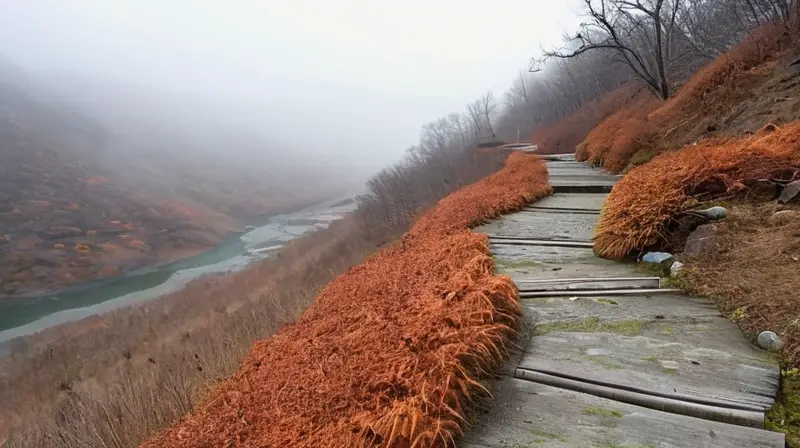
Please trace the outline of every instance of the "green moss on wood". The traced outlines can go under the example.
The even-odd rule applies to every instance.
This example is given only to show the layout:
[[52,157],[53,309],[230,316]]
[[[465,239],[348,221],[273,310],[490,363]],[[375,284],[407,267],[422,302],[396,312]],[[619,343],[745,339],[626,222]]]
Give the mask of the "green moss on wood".
[[637,320],[631,320],[611,322],[601,322],[599,317],[594,316],[581,321],[563,322],[556,322],[538,325],[535,330],[535,335],[541,335],[553,332],[601,332],[614,333],[629,336],[640,335],[642,328],[642,322]]

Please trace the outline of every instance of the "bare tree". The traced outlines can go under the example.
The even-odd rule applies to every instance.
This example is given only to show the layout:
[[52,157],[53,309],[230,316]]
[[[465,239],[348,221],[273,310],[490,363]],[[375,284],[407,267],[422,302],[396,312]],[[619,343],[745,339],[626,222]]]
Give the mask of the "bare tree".
[[492,117],[496,109],[496,104],[495,104],[492,92],[487,92],[478,100],[481,114],[484,119],[492,138],[496,138],[494,130],[492,126]]
[[482,113],[480,100],[477,100],[467,105],[467,111],[475,136],[475,140],[479,140],[481,136],[482,130]]
[[545,51],[545,59],[570,59],[590,51],[601,50],[611,50],[619,60],[625,64],[658,96],[665,99],[670,96],[670,86],[668,68],[671,59],[676,28],[676,17],[683,0],[582,0],[588,21],[581,24],[579,31],[569,39],[571,44],[577,44],[577,48],[570,50]]

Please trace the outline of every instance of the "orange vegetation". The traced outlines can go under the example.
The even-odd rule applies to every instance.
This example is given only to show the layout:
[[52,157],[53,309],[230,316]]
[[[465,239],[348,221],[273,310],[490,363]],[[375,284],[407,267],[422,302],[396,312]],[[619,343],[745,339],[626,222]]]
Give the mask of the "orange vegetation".
[[177,203],[171,203],[169,206],[170,210],[176,214],[188,219],[191,219],[197,217],[197,213],[189,207],[183,204]]
[[89,246],[85,244],[76,244],[73,249],[77,252],[82,253],[89,253],[91,250]]
[[746,99],[753,95],[754,81],[762,80],[763,72],[770,72],[775,59],[791,42],[783,27],[776,25],[767,25],[753,33],[756,42],[750,37],[700,70],[665,103],[644,91],[627,107],[616,112],[591,131],[577,149],[576,158],[581,161],[586,160],[615,172],[620,172],[631,164],[635,165],[646,161],[655,154],[666,149],[674,149],[715,132],[719,121],[729,121],[738,115],[735,109]]
[[639,150],[654,144],[655,140],[654,126],[648,121],[647,114],[660,106],[663,102],[646,91],[641,91],[628,106],[611,115],[591,131],[583,142],[578,145],[576,152],[576,159],[580,161],[589,160],[592,164],[601,166],[615,172],[621,171],[627,164],[629,158]]
[[636,250],[642,250],[662,242],[668,233],[667,226],[671,218],[703,201],[741,193],[758,180],[771,178],[789,180],[800,178],[800,120],[768,133],[760,133],[746,138],[730,139],[711,139],[686,147],[679,151],[662,154],[646,164],[633,169],[615,186],[606,203],[599,224],[594,246],[599,255],[612,258],[621,258]]
[[148,245],[142,241],[140,240],[134,239],[128,242],[128,246],[139,249],[143,251],[148,251],[149,249]]
[[606,94],[600,98],[586,103],[579,109],[563,119],[557,122],[539,126],[534,131],[530,140],[539,146],[537,152],[544,154],[572,153],[593,127],[606,118],[612,113],[626,106],[640,88],[636,83],[628,83]]
[[257,343],[236,374],[218,385],[197,410],[144,445],[150,447],[240,446],[343,447],[385,446],[394,447],[453,445],[453,437],[460,432],[468,406],[483,387],[476,381],[498,367],[518,329],[521,312],[516,290],[509,278],[495,275],[486,237],[471,232],[468,228],[503,213],[521,208],[526,203],[549,193],[545,166],[535,155],[512,153],[501,171],[448,196],[418,221],[399,243],[378,253],[324,287],[313,306],[295,324],[285,327],[269,339]]
[[86,179],[85,182],[88,185],[102,185],[110,182],[111,181],[107,178],[100,176],[94,176]]

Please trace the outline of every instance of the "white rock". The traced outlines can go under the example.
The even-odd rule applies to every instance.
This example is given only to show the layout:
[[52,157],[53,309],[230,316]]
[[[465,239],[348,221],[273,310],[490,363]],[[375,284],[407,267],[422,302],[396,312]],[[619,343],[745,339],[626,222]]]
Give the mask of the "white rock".
[[685,264],[679,261],[675,261],[671,266],[670,269],[670,273],[672,277],[674,277],[678,275],[683,268]]
[[780,351],[783,347],[783,342],[781,338],[775,333],[771,331],[762,331],[757,338],[757,342],[760,347],[766,350],[771,351]]

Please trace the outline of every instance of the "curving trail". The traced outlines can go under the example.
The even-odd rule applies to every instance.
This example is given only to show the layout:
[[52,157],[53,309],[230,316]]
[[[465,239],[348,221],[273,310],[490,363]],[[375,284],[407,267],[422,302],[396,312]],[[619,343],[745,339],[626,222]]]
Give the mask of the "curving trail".
[[710,302],[682,295],[679,291],[661,288],[660,279],[646,276],[628,265],[598,258],[593,253],[591,240],[607,193],[618,178],[592,169],[568,156],[551,156],[547,163],[554,195],[475,230],[487,234],[500,272],[510,275],[519,288],[527,323],[522,333],[531,335],[503,378],[490,387],[495,399],[458,445],[476,448],[543,447],[785,447],[784,435],[763,430],[765,411],[774,403],[780,380],[779,365],[764,352],[750,345],[735,324],[724,318]]

